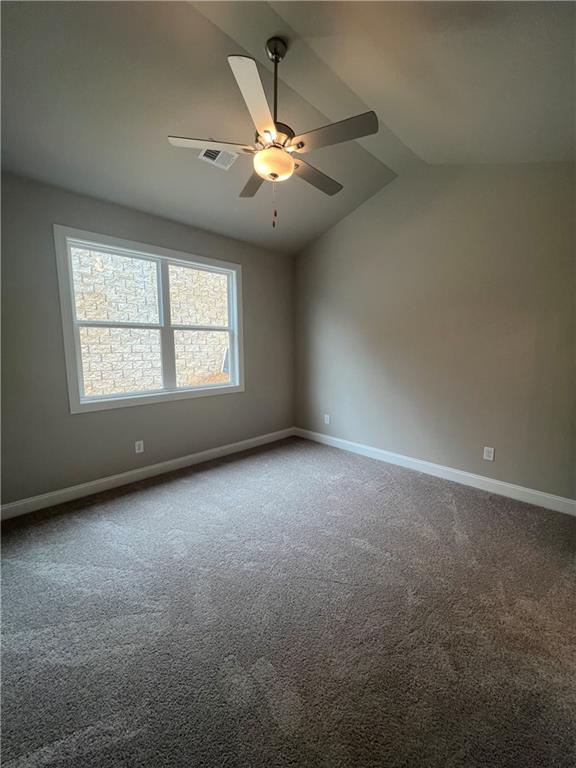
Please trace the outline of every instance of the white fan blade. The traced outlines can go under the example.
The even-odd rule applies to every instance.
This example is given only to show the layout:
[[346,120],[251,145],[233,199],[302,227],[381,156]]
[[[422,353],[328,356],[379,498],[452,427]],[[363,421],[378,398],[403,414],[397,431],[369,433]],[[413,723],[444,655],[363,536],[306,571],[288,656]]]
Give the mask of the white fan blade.
[[258,134],[272,140],[276,138],[276,128],[265,94],[260,76],[254,59],[243,56],[228,56],[228,61],[249,111]]
[[252,154],[256,151],[254,147],[247,145],[225,142],[215,141],[208,139],[202,139],[172,136],[168,136],[168,140],[173,146],[177,147],[197,149],[203,150],[208,149],[223,151],[241,154]]

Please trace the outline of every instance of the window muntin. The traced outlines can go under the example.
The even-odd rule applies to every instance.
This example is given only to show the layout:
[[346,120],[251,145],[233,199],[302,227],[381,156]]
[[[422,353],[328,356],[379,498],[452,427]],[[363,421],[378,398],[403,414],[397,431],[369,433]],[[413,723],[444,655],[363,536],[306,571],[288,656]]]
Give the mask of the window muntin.
[[241,271],[239,266],[179,253],[100,236],[83,239],[78,235],[91,235],[56,225],[55,229],[71,408],[73,412],[243,390],[240,309]]

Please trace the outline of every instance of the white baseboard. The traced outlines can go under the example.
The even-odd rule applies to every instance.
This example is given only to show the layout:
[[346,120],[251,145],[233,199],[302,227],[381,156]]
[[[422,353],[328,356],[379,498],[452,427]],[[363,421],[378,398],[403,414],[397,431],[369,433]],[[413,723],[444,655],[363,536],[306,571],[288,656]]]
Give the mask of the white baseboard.
[[576,500],[566,498],[421,460],[405,456],[381,449],[307,430],[294,427],[232,443],[163,462],[131,470],[44,494],[15,501],[2,506],[2,519],[8,519],[103,491],[249,449],[293,436],[297,436],[330,446],[449,480],[538,506],[576,516]]
[[381,449],[357,443],[323,434],[295,427],[294,434],[303,438],[386,462],[404,467],[493,493],[556,511],[576,516],[576,500],[566,498],[460,470],[405,456]]
[[287,438],[295,434],[293,427],[258,436],[234,443],[225,445],[166,461],[138,468],[55,491],[23,499],[2,505],[1,515],[3,520],[13,518],[30,512],[94,494],[103,491],[183,468]]

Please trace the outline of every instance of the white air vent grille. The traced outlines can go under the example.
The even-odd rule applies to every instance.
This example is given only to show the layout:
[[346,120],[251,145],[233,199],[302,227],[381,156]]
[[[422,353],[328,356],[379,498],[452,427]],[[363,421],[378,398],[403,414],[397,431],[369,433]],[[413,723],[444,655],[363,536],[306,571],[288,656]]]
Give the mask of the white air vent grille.
[[228,170],[234,163],[238,156],[236,153],[233,153],[211,149],[207,149],[200,152],[199,158],[223,170]]

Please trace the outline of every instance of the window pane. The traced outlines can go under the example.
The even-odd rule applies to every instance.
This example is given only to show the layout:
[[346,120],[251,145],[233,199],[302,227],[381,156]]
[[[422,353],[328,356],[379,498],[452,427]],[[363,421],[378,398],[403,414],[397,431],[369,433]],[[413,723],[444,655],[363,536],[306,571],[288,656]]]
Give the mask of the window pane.
[[71,255],[76,314],[78,320],[93,320],[119,322],[159,323],[157,272],[156,262],[76,247],[71,247]]
[[152,329],[94,327],[79,327],[80,334],[82,365],[84,384],[84,396],[96,396],[161,389],[163,385],[161,358],[160,331]]
[[186,267],[177,266],[170,264],[169,269],[171,320],[172,324],[189,325],[205,325],[228,326],[228,278],[226,274],[217,273]]
[[176,366],[176,377],[177,387],[186,387],[198,385],[230,383],[229,342],[229,333],[222,331],[201,331],[175,330],[174,335]]

